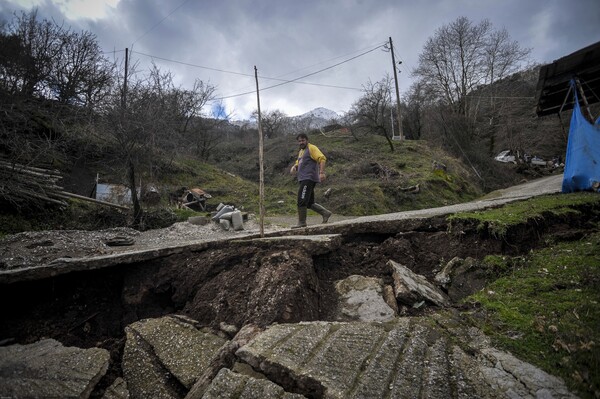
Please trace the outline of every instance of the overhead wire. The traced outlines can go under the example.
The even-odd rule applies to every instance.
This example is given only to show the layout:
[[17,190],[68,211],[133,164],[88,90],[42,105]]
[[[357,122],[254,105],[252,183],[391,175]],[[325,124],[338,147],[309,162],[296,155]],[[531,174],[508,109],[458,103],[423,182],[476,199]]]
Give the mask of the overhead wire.
[[[304,75],[295,79],[289,80],[267,77],[260,77],[263,79],[280,81],[281,83],[258,90],[261,91],[281,86],[286,84],[293,83],[345,89],[363,91],[363,89],[351,87],[340,86],[306,82],[299,82],[299,80],[325,71],[365,55],[385,45],[385,43],[377,46],[341,62],[309,74]],[[254,75],[249,74],[208,67],[168,59],[135,51],[138,54],[166,61],[199,68],[220,72],[250,77]],[[164,17],[131,43],[131,47],[145,36],[156,28],[165,20],[190,1],[185,0],[172,10]],[[241,93],[222,97],[215,99],[219,100],[241,96],[254,93],[254,91]],[[324,61],[290,72],[280,76],[285,76],[329,61]],[[340,58],[344,55],[330,59],[332,60]],[[116,53],[116,51],[106,52],[107,53]]]
[[[132,50],[131,53],[135,53],[141,55],[151,58],[188,66],[219,72],[249,77],[254,77],[254,75],[245,73],[226,70],[221,69],[217,68],[208,67],[196,64],[188,63],[165,58]],[[324,84],[308,82],[294,82],[300,84],[311,85],[344,89],[348,89],[353,90],[362,91],[362,89],[354,87],[341,86]],[[289,80],[271,77],[258,76],[263,79],[284,82],[289,82]]]
[[[343,64],[363,56],[376,50],[382,47],[384,45],[378,45],[378,46],[355,56],[335,64],[308,74],[299,77],[291,80],[286,80],[281,83],[266,87],[258,90],[262,91],[270,89],[291,83],[294,83],[301,79],[311,76],[315,75]],[[255,94],[255,91],[246,92],[222,97],[215,99],[220,100],[237,97],[250,94]]]
[[[299,80],[325,71],[363,56],[384,46],[386,44],[380,44],[375,47],[362,52],[355,56],[335,64],[319,70],[291,80],[264,76],[260,76],[261,79],[272,80],[281,82],[281,83],[261,89],[260,91],[280,86],[286,84],[293,83],[326,87],[363,91],[363,89],[354,87],[343,86],[299,81]],[[134,53],[148,57],[174,63],[218,72],[250,77],[254,77],[254,75],[240,72],[232,71],[184,62],[170,59],[132,50],[131,53]],[[235,97],[255,93],[255,91],[250,91],[232,95],[224,96],[217,99],[217,100]],[[324,63],[324,61],[313,65],[318,65]],[[310,68],[311,67],[305,67],[298,70]],[[332,59],[342,58],[339,56]],[[285,74],[280,76],[285,76]]]

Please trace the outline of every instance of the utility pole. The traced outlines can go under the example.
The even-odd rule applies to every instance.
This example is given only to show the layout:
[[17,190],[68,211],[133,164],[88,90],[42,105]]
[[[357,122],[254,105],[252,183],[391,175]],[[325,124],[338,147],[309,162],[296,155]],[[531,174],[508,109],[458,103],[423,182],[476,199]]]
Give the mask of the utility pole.
[[264,174],[263,151],[263,138],[262,127],[261,114],[260,103],[259,88],[257,70],[256,66],[254,66],[255,74],[256,85],[257,101],[257,111],[259,142],[259,162],[260,170],[259,177],[260,175],[259,192],[259,204],[260,226],[260,237],[263,238],[264,236]]
[[400,106],[400,102],[399,89],[397,73],[395,58],[394,53],[394,49],[391,36],[389,39],[389,43],[392,59],[393,68],[395,85],[396,101],[397,121],[400,139],[403,140],[403,135],[401,119]]
[[125,51],[125,63],[124,80],[122,98],[122,110],[124,111],[126,107],[127,88],[128,68],[128,48],[126,48]]

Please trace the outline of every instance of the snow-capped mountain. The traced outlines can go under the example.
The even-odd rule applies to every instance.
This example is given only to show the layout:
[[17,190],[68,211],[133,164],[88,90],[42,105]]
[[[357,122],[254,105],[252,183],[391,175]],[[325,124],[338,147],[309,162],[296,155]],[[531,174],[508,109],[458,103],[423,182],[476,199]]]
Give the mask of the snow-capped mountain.
[[[338,122],[342,116],[328,108],[319,107],[300,115],[287,117],[288,126],[294,131],[299,127],[315,129]],[[232,120],[230,123],[237,126],[241,126],[245,125],[251,127],[256,128],[256,121],[241,120]]]
[[326,108],[319,107],[300,115],[294,116],[289,118],[290,126],[301,126],[312,129],[315,129],[335,123],[339,122],[340,116],[336,112]]
[[309,118],[307,117],[329,120],[336,120],[340,118],[340,115],[333,111],[329,109],[321,107],[319,107],[296,117],[303,118]]

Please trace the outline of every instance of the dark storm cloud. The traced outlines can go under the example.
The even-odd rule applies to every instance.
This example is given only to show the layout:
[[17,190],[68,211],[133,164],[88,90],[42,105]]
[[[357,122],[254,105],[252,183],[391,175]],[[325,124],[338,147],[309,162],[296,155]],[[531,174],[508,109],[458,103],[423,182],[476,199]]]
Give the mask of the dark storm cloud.
[[[0,0],[0,15],[9,17],[13,10],[31,8],[27,3],[37,2],[40,16],[66,22],[79,29],[86,29],[97,35],[100,45],[107,51],[129,49],[142,68],[148,68],[153,60],[161,69],[172,71],[178,85],[189,87],[196,78],[217,86],[217,96],[229,96],[254,90],[254,66],[258,67],[261,89],[279,83],[266,77],[293,79],[314,72],[355,56],[393,38],[397,58],[403,62],[399,78],[401,94],[411,85],[411,70],[416,67],[424,43],[441,27],[464,15],[476,24],[488,18],[495,29],[506,28],[512,39],[518,41],[521,46],[532,49],[532,61],[539,63],[549,62],[600,40],[600,3],[596,0],[503,0],[442,0],[412,1],[386,0],[376,2],[359,0],[302,1],[272,0],[245,1],[239,0],[196,0],[169,2],[158,0],[122,0],[105,16],[96,19],[68,18],[60,13],[59,1],[25,0]],[[288,84],[261,92],[261,107],[265,110],[279,109],[293,115],[321,106],[343,113],[360,97],[360,92],[349,88],[360,88],[369,81],[375,82],[392,73],[390,54],[379,49],[356,59],[302,80],[306,82],[345,87],[345,89],[303,84]],[[256,94],[223,99],[226,110],[241,118],[247,117],[256,106]],[[181,64],[190,64],[250,75],[244,76]],[[182,62],[168,62],[158,58]]]

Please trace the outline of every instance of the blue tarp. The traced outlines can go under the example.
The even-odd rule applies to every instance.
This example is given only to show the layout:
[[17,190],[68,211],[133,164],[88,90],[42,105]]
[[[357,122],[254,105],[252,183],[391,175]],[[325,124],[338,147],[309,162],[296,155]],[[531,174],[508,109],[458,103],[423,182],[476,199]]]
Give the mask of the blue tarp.
[[565,167],[563,176],[562,191],[564,193],[579,191],[598,191],[600,188],[600,117],[593,125],[583,117],[579,104],[575,87],[572,88],[575,95],[575,101],[570,126],[565,162]]

